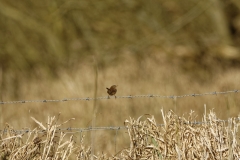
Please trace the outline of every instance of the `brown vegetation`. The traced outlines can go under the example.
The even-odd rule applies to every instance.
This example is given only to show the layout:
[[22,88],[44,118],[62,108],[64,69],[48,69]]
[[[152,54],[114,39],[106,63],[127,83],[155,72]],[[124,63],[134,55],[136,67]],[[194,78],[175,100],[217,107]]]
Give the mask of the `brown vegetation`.
[[[178,99],[150,98],[118,99],[113,98],[106,100],[99,100],[94,103],[96,107],[94,111],[93,101],[74,101],[62,102],[14,104],[0,105],[1,113],[0,122],[1,120],[0,128],[4,128],[6,122],[10,124],[16,129],[20,129],[26,127],[38,127],[29,117],[34,117],[42,122],[50,115],[55,115],[61,112],[60,120],[69,119],[73,117],[77,120],[68,122],[66,127],[79,128],[93,126],[122,126],[127,117],[131,117],[136,118],[144,114],[153,114],[158,122],[162,124],[162,121],[160,109],[169,110],[173,110],[176,114],[181,115],[193,110],[199,115],[204,113],[203,107],[205,103],[208,108],[214,108],[219,118],[224,119],[238,115],[240,111],[239,102],[240,104],[239,92],[225,95],[212,95],[200,97],[189,97]],[[98,80],[97,97],[107,96],[106,88],[113,84],[118,84],[118,89],[117,96],[138,95],[144,94],[173,95],[179,95],[195,93],[203,93],[217,91],[224,91],[240,88],[240,75],[238,70],[233,68],[225,71],[216,69],[214,73],[209,73],[203,70],[201,73],[204,77],[198,78],[194,73],[190,75],[173,64],[169,61],[167,61],[160,56],[147,57],[141,62],[136,61],[134,57],[124,54],[124,62],[115,65],[104,69],[98,68]],[[61,74],[58,79],[52,80],[40,70],[38,78],[33,78],[29,82],[29,77],[25,74],[18,78],[21,84],[18,89],[21,93],[19,100],[53,99],[75,98],[94,97],[94,88],[95,70],[90,62],[85,64],[81,64],[74,70],[60,69]],[[114,141],[115,131],[107,132],[103,131],[96,133],[95,139],[95,150],[100,152],[103,148],[108,153],[113,153],[115,149]],[[11,85],[11,73],[9,73],[8,78],[7,90],[4,92],[3,101],[14,100],[18,100],[11,98],[12,89],[16,89]],[[117,149],[123,148],[127,143],[125,133],[119,132],[117,141],[118,143]],[[90,142],[91,138],[87,133],[85,140],[86,142]],[[110,139],[112,143],[108,143],[103,139]],[[196,120],[202,120],[198,116]],[[91,123],[95,120],[95,124]]]
[[[188,117],[180,117],[171,111],[165,114],[161,109],[164,124],[160,125],[157,123],[153,115],[147,115],[139,117],[138,119],[130,118],[124,122],[127,130],[128,137],[130,144],[121,149],[114,155],[112,152],[112,156],[105,154],[103,149],[101,154],[93,154],[89,144],[84,144],[84,135],[79,142],[76,142],[73,134],[68,135],[59,129],[61,128],[63,124],[56,124],[56,117],[49,117],[47,124],[45,126],[40,122],[33,118],[32,118],[38,125],[38,127],[29,132],[22,134],[16,133],[16,131],[8,125],[6,125],[5,130],[0,133],[0,153],[1,159],[5,160],[9,159],[13,160],[18,159],[53,159],[57,160],[64,159],[73,159],[82,160],[94,158],[95,159],[238,159],[240,156],[240,150],[238,130],[239,122],[239,118],[229,118],[226,122],[217,118],[216,114],[212,111],[202,117],[203,122],[196,122],[195,120],[196,115],[191,111]],[[109,142],[109,138],[104,140]]]
[[[167,56],[192,61],[199,65],[210,65],[206,60],[207,57],[211,61],[215,58],[227,64],[226,62],[238,64],[240,59],[239,52],[240,35],[239,2],[235,0],[225,2],[217,0],[195,2],[195,0],[175,1],[154,0],[150,3],[145,1],[132,0],[131,2],[123,1],[116,3],[110,0],[99,2],[92,0],[87,1],[83,0],[77,1],[60,1],[54,0],[50,2],[46,0],[40,2],[33,2],[29,0],[22,2],[17,2],[13,0],[1,0],[0,5],[0,45],[1,51],[0,68],[5,72],[12,70],[20,72],[30,72],[32,76],[36,75],[35,68],[41,68],[54,76],[59,67],[71,67],[77,64],[86,62],[86,58],[93,56],[98,56],[98,62],[101,67],[105,67],[112,62],[116,63],[121,60],[118,55],[127,52],[135,55],[135,57],[140,59],[145,57],[149,53],[161,52]],[[187,68],[192,67],[192,63],[183,63]],[[19,75],[15,73],[16,80]]]
[[[161,0],[143,1],[139,0],[115,2],[111,0],[99,1],[90,0],[68,1],[54,0],[30,1],[0,0],[0,101],[53,99],[97,97],[107,96],[106,88],[114,84],[118,85],[117,96],[139,95],[141,94],[178,95],[240,89],[239,51],[240,41],[240,6],[238,0],[223,1],[217,0],[204,1],[188,0]],[[41,122],[45,120],[47,116],[62,113],[60,120],[73,118],[77,120],[69,122],[67,127],[73,127],[77,128],[93,126],[122,126],[126,117],[136,118],[144,114],[154,115],[157,122],[162,123],[160,109],[173,110],[176,114],[181,115],[193,110],[199,115],[204,114],[203,105],[214,108],[219,118],[224,119],[237,116],[240,111],[240,94],[228,94],[199,97],[191,97],[179,99],[146,98],[132,99],[112,99],[86,102],[78,101],[55,103],[37,103],[0,105],[0,129],[4,128],[7,121],[15,130],[27,127],[36,128],[37,124],[32,121],[30,117],[34,117]],[[114,142],[108,143],[104,139],[113,140],[116,133],[103,131],[95,134],[95,141],[88,134],[84,137],[87,144],[93,141],[95,152],[103,150],[107,153],[114,153],[115,149]],[[119,130],[117,151],[127,145],[126,135]],[[198,116],[196,120],[201,120]]]

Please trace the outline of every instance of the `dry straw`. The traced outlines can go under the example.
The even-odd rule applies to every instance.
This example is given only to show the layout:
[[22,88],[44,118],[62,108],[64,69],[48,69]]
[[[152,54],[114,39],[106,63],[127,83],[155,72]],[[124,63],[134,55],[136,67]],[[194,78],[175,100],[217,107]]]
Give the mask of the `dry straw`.
[[238,142],[237,134],[239,123],[238,118],[229,118],[228,122],[217,119],[215,113],[211,111],[208,115],[205,115],[205,120],[202,124],[192,123],[195,119],[193,112],[191,112],[188,118],[179,117],[170,110],[165,116],[162,110],[162,115],[164,123],[164,126],[158,126],[153,116],[149,116],[144,120],[140,120],[143,118],[141,117],[136,120],[130,118],[130,120],[126,120],[125,122],[127,126],[130,139],[130,148],[124,150],[120,152],[120,155],[126,159],[239,159],[240,157],[239,143]]
[[31,132],[17,135],[13,128],[12,128],[7,124],[4,130],[6,131],[0,134],[0,157],[4,160],[30,159],[39,160],[47,159],[51,160],[74,159],[80,160],[93,159],[172,159],[240,159],[240,149],[238,135],[239,117],[231,118],[226,121],[218,119],[213,111],[204,114],[202,123],[195,123],[196,116],[192,110],[188,117],[180,117],[172,111],[167,112],[166,115],[161,109],[164,125],[158,125],[153,115],[145,115],[140,117],[136,120],[130,117],[125,123],[129,137],[130,145],[113,156],[108,156],[104,153],[92,154],[91,144],[83,144],[84,136],[82,136],[79,145],[74,140],[74,135],[65,133],[58,129],[63,125],[69,121],[57,125],[57,117],[49,117],[46,125],[45,125],[33,118],[32,119],[40,126]]

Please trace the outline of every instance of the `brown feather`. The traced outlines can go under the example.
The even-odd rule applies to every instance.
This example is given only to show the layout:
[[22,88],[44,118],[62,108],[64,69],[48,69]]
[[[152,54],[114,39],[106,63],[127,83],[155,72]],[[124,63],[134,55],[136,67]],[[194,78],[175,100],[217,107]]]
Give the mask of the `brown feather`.
[[115,95],[117,92],[117,85],[114,85],[109,88],[105,88],[107,89],[107,93],[111,96]]

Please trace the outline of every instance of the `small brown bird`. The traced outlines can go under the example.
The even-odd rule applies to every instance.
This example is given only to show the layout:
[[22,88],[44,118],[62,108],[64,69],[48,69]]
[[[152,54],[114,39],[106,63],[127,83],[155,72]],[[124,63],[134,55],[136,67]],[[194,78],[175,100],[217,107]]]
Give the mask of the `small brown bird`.
[[[107,93],[111,96],[113,96],[114,95],[116,99],[115,93],[116,95],[117,91],[117,85],[112,85],[109,90],[109,88],[105,88],[107,89]],[[109,95],[108,98],[110,98]]]

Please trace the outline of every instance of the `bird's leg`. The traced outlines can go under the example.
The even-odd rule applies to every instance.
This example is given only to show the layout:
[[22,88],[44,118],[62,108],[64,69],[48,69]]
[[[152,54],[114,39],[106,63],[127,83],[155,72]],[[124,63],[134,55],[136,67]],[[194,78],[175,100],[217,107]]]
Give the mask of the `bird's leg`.
[[110,99],[110,96],[108,94],[108,99]]
[[117,98],[115,95],[115,100]]

